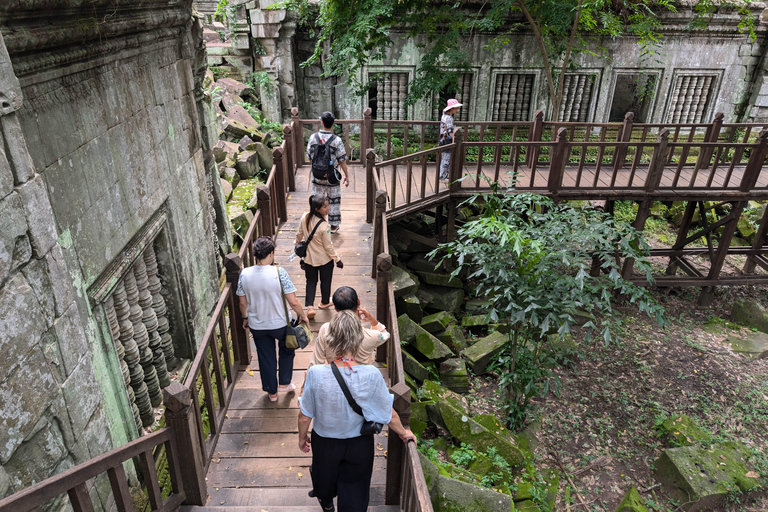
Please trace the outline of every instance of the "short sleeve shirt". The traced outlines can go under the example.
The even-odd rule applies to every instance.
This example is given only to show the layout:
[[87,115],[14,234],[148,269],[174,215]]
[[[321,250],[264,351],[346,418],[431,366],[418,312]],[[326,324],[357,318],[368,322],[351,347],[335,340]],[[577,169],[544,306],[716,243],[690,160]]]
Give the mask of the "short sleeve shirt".
[[[313,365],[307,372],[303,394],[299,399],[301,411],[304,415],[313,419],[313,431],[323,437],[342,439],[347,439],[360,436],[360,429],[363,423],[363,417],[355,413],[347,401],[340,386],[329,365]],[[348,369],[340,367],[340,371],[353,397],[362,410],[366,420],[387,424],[391,421],[393,399],[378,368],[368,365],[353,366],[354,371],[350,373]]]
[[454,131],[455,127],[454,122],[454,116],[444,113],[441,118],[440,131],[440,135],[446,134],[453,138]]
[[[320,131],[313,134],[308,141],[307,150],[308,159],[311,161],[318,145],[325,143],[334,132],[323,130]],[[341,137],[337,136],[330,144],[334,165],[337,168],[339,163],[347,160],[347,157],[345,147]]]
[[287,322],[285,311],[290,311],[285,301],[284,294],[293,293],[297,291],[285,269],[269,265],[256,265],[246,268],[241,272],[236,292],[237,296],[245,296],[248,303],[248,324],[251,329],[262,330],[269,330],[284,327]]

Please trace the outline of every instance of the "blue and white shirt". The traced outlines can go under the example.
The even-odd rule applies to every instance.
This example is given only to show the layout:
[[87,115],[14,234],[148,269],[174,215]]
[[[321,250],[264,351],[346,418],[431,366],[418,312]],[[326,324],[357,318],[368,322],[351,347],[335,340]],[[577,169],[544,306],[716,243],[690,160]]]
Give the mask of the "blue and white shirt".
[[269,330],[276,329],[286,326],[287,322],[285,312],[287,308],[290,316],[290,309],[285,300],[283,293],[287,294],[296,292],[296,288],[293,284],[286,270],[270,265],[256,265],[245,268],[241,272],[236,293],[239,296],[245,296],[248,303],[248,326],[255,330]]

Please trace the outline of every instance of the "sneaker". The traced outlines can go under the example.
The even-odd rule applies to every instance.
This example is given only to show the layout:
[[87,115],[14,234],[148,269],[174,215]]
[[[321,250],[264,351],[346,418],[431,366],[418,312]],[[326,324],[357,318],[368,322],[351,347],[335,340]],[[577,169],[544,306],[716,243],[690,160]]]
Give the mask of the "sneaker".
[[333,234],[335,234],[339,232],[340,227],[338,226],[331,226],[330,232]]

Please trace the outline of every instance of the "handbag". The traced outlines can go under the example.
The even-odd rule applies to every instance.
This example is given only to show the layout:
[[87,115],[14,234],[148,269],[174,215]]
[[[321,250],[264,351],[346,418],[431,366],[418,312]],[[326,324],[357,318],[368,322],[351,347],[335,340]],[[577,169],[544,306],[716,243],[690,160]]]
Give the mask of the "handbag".
[[325,220],[320,220],[315,226],[308,238],[304,241],[299,242],[294,249],[295,254],[301,258],[304,258],[306,255],[308,246],[312,239],[315,233],[319,226]]
[[294,324],[288,312],[285,302],[283,286],[279,276],[280,267],[277,267],[278,273],[278,279],[280,283],[281,291],[281,299],[283,303],[287,322],[286,329],[285,344],[286,348],[294,350],[301,348],[306,348],[310,341],[310,332],[307,326],[300,325],[300,320],[296,319]]
[[363,412],[352,396],[335,363],[336,362],[331,361],[331,366],[333,373],[341,388],[351,408],[364,419],[360,432],[361,435],[371,435],[380,433],[383,427],[382,423],[375,422],[365,419]]

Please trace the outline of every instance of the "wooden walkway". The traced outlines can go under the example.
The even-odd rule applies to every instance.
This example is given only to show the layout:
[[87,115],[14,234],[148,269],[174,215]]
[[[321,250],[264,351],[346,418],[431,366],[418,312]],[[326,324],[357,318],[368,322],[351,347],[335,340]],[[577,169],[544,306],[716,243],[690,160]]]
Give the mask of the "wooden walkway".
[[[299,406],[296,393],[280,394],[277,402],[270,402],[261,387],[255,348],[249,370],[239,376],[220,438],[207,477],[209,500],[205,507],[183,506],[181,512],[263,512],[312,511],[320,510],[317,500],[306,495],[312,486],[309,470],[312,455],[302,453],[298,447],[297,419]],[[357,290],[363,306],[376,314],[375,280],[370,279],[373,225],[365,223],[365,169],[358,166],[350,169],[350,187],[342,190],[342,221],[340,233],[333,236],[334,245],[344,264],[344,269],[335,268],[332,290],[343,285],[351,286]],[[288,196],[288,221],[280,227],[277,238],[276,262],[288,270],[303,306],[306,280],[297,259],[290,263],[287,258],[293,249],[298,220],[307,209],[311,187],[308,177],[310,167],[303,167],[296,174],[296,191]],[[384,505],[386,470],[386,432],[376,438],[376,453],[369,511],[382,512],[396,512],[400,507]],[[301,386],[311,353],[311,346],[296,353],[293,381],[297,387]],[[332,310],[321,310],[315,307],[317,315],[310,327],[314,333],[333,315]],[[319,286],[315,306],[320,303]]]

